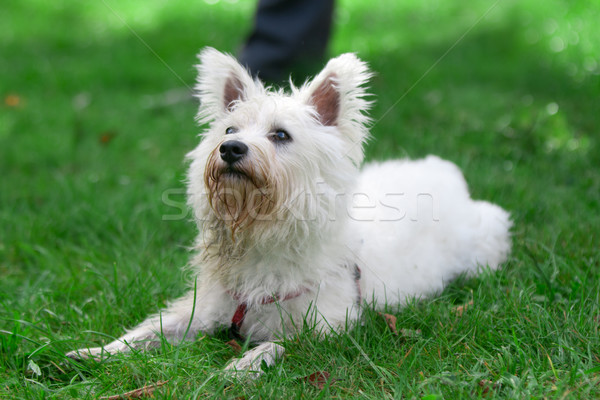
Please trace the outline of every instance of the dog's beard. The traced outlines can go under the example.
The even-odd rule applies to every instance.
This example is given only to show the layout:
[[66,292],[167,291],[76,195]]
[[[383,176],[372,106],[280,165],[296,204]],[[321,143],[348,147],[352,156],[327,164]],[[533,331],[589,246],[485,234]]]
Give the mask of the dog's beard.
[[233,235],[238,231],[246,229],[258,221],[269,221],[274,218],[274,214],[278,204],[277,183],[271,173],[273,167],[268,157],[261,157],[250,162],[243,160],[233,166],[228,166],[220,160],[220,154],[218,148],[211,153],[206,165],[204,178],[208,194],[209,203],[217,219],[230,227]]

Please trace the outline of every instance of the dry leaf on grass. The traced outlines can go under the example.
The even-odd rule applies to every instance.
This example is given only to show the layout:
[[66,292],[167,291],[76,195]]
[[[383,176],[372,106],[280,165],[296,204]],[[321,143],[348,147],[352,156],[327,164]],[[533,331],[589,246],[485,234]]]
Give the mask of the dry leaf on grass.
[[[302,378],[306,381],[319,389],[323,389],[327,383],[330,377],[330,376],[329,372],[325,371],[318,371]],[[331,382],[333,383],[336,379],[332,379]]]
[[392,333],[395,335],[399,335],[396,327],[397,318],[395,316],[388,314],[379,312],[378,314],[382,316],[385,320]]
[[116,135],[116,133],[111,131],[105,131],[107,132],[103,132],[99,137],[99,141],[102,145],[106,145],[110,143],[114,138]]
[[237,354],[241,353],[242,349],[241,345],[234,339],[233,339],[225,343],[231,347],[236,354]]
[[384,318],[390,330],[393,334],[397,336],[401,336],[407,338],[416,338],[421,336],[421,329],[407,329],[403,328],[398,331],[397,326],[397,318],[393,315],[388,314],[380,312],[377,313]]
[[459,306],[454,307],[452,310],[456,315],[460,316],[462,315],[464,311],[473,306],[473,300],[472,300],[467,303]]
[[15,107],[19,106],[21,102],[21,98],[17,95],[14,94],[10,94],[5,97],[4,102],[8,107]]
[[491,382],[493,381],[483,379],[478,382],[478,384],[481,389],[481,394],[484,396],[491,394],[490,391],[497,389],[499,385],[496,383]]
[[136,399],[149,397],[153,397],[153,394],[156,389],[166,384],[169,381],[158,381],[157,383],[145,386],[141,388],[137,389],[121,394],[110,396],[105,396],[99,398],[102,400],[109,400],[132,399]]

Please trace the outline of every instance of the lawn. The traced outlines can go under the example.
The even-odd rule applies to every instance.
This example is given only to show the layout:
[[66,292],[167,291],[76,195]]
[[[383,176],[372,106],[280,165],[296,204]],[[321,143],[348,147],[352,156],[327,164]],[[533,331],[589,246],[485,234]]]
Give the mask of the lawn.
[[[195,55],[203,45],[235,53],[250,28],[255,1],[217,1],[103,0],[85,1],[4,0],[0,17],[0,357],[0,398],[91,398],[110,396],[166,380],[155,392],[155,398],[414,398],[431,399],[480,398],[600,398],[600,77],[600,1],[474,0],[467,2],[431,0],[338,1],[330,55],[354,51],[375,69],[372,140],[366,151],[369,160],[437,154],[461,166],[475,198],[496,202],[513,214],[514,253],[500,271],[456,282],[438,296],[386,311],[397,317],[397,336],[378,313],[367,311],[363,326],[319,342],[309,335],[286,343],[287,357],[255,383],[229,383],[219,371],[236,353],[224,336],[206,337],[175,347],[165,343],[161,350],[81,363],[64,357],[70,349],[107,343],[185,291],[187,275],[179,270],[187,261],[196,230],[184,205],[185,153],[195,146],[200,129],[194,122],[196,104],[188,96],[195,79]],[[326,371],[330,378],[321,386],[313,378]]]

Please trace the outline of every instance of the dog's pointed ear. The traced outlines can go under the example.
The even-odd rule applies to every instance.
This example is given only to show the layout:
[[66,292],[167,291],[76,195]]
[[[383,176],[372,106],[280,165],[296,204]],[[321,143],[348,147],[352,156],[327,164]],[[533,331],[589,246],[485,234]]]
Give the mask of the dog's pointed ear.
[[254,91],[261,87],[260,83],[253,80],[248,72],[230,55],[221,53],[213,48],[207,47],[201,51],[198,57],[200,62],[197,66],[198,74],[197,83],[195,87],[196,95],[200,101],[198,120],[203,123],[211,121],[232,110],[238,101],[243,101],[253,95]]
[[350,155],[357,163],[362,160],[362,144],[368,137],[367,125],[369,121],[366,111],[370,108],[371,102],[365,99],[367,95],[365,86],[372,76],[366,63],[357,58],[353,53],[347,53],[330,60],[322,71],[315,77],[313,81],[303,87],[300,92],[304,101],[315,108],[319,122],[325,126],[335,126],[355,148]]
[[315,107],[319,121],[326,126],[336,126],[339,120],[341,95],[336,87],[337,79],[335,72],[331,72],[321,80],[318,86],[315,82],[312,86],[316,86],[310,91],[309,103]]

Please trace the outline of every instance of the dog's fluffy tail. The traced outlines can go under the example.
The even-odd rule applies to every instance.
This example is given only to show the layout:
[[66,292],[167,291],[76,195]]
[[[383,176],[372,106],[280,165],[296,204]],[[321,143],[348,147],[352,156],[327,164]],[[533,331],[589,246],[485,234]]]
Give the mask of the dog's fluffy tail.
[[484,201],[475,201],[474,207],[479,213],[479,217],[476,221],[475,232],[472,245],[472,265],[488,266],[492,269],[497,269],[507,258],[510,252],[511,244],[510,229],[512,225],[509,214],[504,210],[498,206]]

